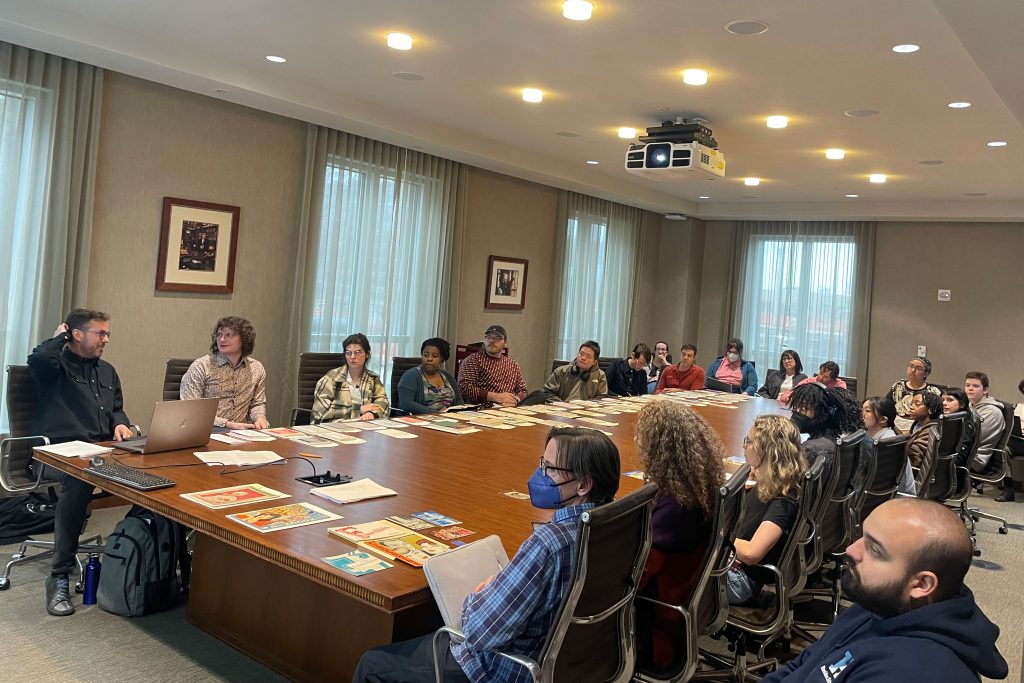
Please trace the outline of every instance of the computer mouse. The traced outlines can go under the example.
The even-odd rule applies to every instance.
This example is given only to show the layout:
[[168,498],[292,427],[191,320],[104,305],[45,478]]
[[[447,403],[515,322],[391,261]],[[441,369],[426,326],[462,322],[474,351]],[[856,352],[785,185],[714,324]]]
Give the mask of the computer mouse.
[[97,467],[101,466],[106,464],[106,460],[102,456],[96,455],[91,460],[91,465]]

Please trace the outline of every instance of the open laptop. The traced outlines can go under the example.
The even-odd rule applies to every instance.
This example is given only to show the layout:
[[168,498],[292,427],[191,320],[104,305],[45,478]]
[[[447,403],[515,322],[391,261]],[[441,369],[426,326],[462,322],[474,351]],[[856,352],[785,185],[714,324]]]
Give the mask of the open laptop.
[[156,402],[154,408],[148,436],[124,441],[117,444],[115,447],[137,453],[148,454],[202,446],[209,442],[219,402],[217,398],[198,399]]

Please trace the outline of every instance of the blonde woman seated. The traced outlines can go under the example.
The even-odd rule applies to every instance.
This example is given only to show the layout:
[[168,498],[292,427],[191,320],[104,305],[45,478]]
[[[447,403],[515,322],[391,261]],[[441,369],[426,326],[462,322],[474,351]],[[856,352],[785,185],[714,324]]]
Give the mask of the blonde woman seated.
[[370,345],[366,336],[360,332],[346,338],[342,344],[345,351],[346,364],[332,370],[319,380],[315,388],[311,420],[316,423],[353,419],[370,420],[387,415],[389,405],[384,386],[377,375],[366,367],[370,358]]
[[[686,406],[666,400],[649,403],[639,412],[635,433],[636,450],[648,481],[657,482],[659,489],[653,512],[653,540],[641,580],[640,588],[643,595],[671,604],[683,604],[689,601],[710,537],[716,494],[724,479],[723,461],[725,450],[716,433],[704,419]],[[639,600],[636,604],[638,624],[638,655],[640,666],[663,671],[677,665],[677,659],[685,653],[684,632],[681,615],[674,611],[655,607]]]
[[783,547],[797,521],[800,480],[806,469],[806,462],[800,447],[800,435],[792,421],[783,415],[763,415],[757,417],[744,440],[744,454],[756,483],[746,494],[743,516],[739,523],[735,544],[737,562],[728,573],[728,596],[730,604],[742,604],[750,602],[760,594],[763,585],[772,581],[774,574],[749,565],[764,564],[778,565]]

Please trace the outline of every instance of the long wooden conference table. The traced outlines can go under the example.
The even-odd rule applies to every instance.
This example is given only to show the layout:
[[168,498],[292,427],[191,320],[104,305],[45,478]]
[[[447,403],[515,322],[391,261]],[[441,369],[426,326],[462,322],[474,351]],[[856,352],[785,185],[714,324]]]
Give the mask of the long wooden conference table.
[[[146,455],[114,454],[113,459],[134,467],[197,464],[152,471],[177,482],[175,486],[146,493],[87,473],[88,460],[58,457],[37,451],[36,459],[197,530],[188,613],[189,621],[291,679],[302,681],[348,681],[360,656],[368,648],[429,633],[442,622],[422,571],[395,560],[393,568],[356,578],[330,566],[320,559],[352,551],[356,547],[328,533],[327,527],[363,523],[423,511],[435,511],[454,518],[476,534],[462,539],[468,542],[496,533],[511,557],[532,531],[531,523],[547,521],[552,513],[534,508],[529,501],[503,495],[509,491],[527,492],[526,482],[538,464],[550,426],[539,425],[456,435],[418,427],[404,429],[418,438],[398,439],[372,432],[358,434],[366,443],[315,449],[283,439],[229,446],[212,440],[205,448]],[[238,472],[202,464],[192,453],[198,450],[272,450],[285,457],[313,451],[318,474],[326,471],[370,479],[399,493],[395,496],[341,505],[310,494],[310,487],[294,479],[313,473],[309,463],[299,459]],[[227,518],[228,514],[305,501],[344,517],[340,520],[262,534]],[[781,411],[775,401],[753,398],[728,406],[695,406],[720,435],[728,454],[742,454],[742,440],[756,414]],[[215,510],[181,498],[182,494],[256,482],[292,496],[286,499]],[[609,431],[620,452],[623,473],[640,469],[633,443],[636,413],[623,413],[602,418],[616,426],[596,426],[546,415],[537,417]],[[619,496],[639,488],[641,481],[623,475]]]

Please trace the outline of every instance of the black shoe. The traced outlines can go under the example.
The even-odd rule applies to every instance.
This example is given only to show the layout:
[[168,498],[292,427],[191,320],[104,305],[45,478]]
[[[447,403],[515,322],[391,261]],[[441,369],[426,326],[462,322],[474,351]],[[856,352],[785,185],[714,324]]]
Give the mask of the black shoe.
[[995,502],[1015,502],[1015,491],[1012,489],[1007,489],[1003,494],[995,498]]
[[71,599],[69,576],[66,574],[47,577],[45,589],[46,597],[46,609],[49,614],[55,616],[67,616],[73,614],[75,609]]

